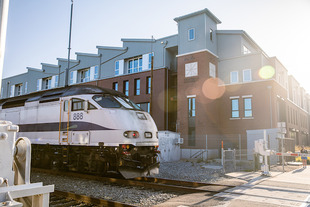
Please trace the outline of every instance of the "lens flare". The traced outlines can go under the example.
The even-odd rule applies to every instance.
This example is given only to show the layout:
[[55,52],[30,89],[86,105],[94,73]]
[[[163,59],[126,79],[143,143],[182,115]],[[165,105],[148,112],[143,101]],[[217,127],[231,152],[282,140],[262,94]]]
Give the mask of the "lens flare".
[[[220,98],[224,93],[225,91],[224,82],[217,78],[210,78],[204,82],[202,87],[202,91],[205,97],[206,97],[213,100],[216,99]],[[223,86],[220,86],[221,85]]]
[[275,74],[275,70],[272,66],[268,65],[264,66],[259,70],[259,76],[263,79],[271,79]]

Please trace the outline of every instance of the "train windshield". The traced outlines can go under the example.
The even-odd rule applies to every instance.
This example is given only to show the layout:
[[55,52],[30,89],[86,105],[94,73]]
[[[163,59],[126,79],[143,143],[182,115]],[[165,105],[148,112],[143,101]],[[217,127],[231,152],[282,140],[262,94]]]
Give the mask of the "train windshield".
[[115,100],[112,96],[106,95],[95,95],[94,97],[93,95],[93,100],[95,100],[101,107],[106,108],[120,108],[121,106],[121,104]]
[[128,98],[115,96],[114,98],[118,101],[119,101],[120,104],[123,104],[121,105],[128,109],[132,109],[141,110],[139,106],[134,103],[130,100]]
[[127,109],[129,109],[142,110],[137,105],[128,99],[124,97],[115,96],[107,95],[95,95],[94,97],[93,95],[93,100],[95,100],[101,107],[106,108],[118,108],[123,107]]

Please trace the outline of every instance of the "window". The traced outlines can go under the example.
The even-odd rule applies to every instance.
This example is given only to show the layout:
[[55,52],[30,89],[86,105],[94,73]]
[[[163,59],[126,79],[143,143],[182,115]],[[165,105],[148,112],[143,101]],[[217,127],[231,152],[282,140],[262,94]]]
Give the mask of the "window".
[[243,54],[245,55],[246,54],[250,54],[251,52],[247,47],[243,45]]
[[135,86],[134,84],[135,88],[135,95],[140,95],[140,79],[135,79]]
[[17,84],[16,87],[15,91],[16,89],[16,95],[18,96],[22,95],[22,84]]
[[90,80],[90,70],[88,69],[84,70],[79,71],[80,77],[80,81],[81,83],[85,82],[89,82]]
[[121,106],[121,104],[115,100],[112,96],[106,95],[95,95],[94,97],[93,95],[93,100],[97,102],[102,108],[120,108]]
[[15,85],[12,85],[11,88],[10,93],[10,97],[14,97],[15,95]]
[[24,90],[26,95],[28,92],[28,82],[25,82],[25,89]]
[[118,82],[114,82],[113,85],[113,89],[116,91],[118,91]]
[[232,71],[230,74],[230,83],[238,83],[238,71]]
[[124,81],[123,84],[123,93],[127,96],[129,96],[129,81]]
[[154,53],[150,53],[149,55],[148,53],[149,57],[148,69],[151,69],[152,63],[152,56],[154,56]]
[[243,99],[244,101],[244,117],[252,117],[252,103],[251,103],[252,101],[251,100],[253,99],[249,98],[245,98]]
[[74,78],[74,72],[72,70],[70,73],[70,85],[73,84]]
[[56,75],[55,78],[55,82],[53,87],[58,87],[59,75]]
[[189,29],[188,32],[188,40],[190,41],[195,39],[195,29],[193,28],[191,29]]
[[198,62],[192,62],[194,63],[189,63],[185,64],[185,77],[190,77],[199,75],[198,74]]
[[143,110],[149,113],[150,113],[150,103],[148,102],[146,103],[141,103],[137,105]]
[[88,69],[86,70],[89,70],[89,80],[87,81],[97,80],[99,77],[99,67],[97,64],[96,66],[92,66]]
[[216,78],[216,69],[215,65],[210,62],[209,65],[209,76],[215,78]]
[[93,110],[97,109],[94,105],[88,102],[88,110]]
[[133,59],[132,59],[128,61],[128,74],[139,72],[143,71],[142,70],[142,57],[137,58]]
[[65,100],[64,103],[64,111],[67,112],[68,110],[68,100]]
[[99,79],[99,66],[97,65],[98,66],[94,66],[94,79]]
[[210,27],[209,33],[209,37],[212,42],[213,40],[213,31]]
[[43,85],[42,89],[44,90],[47,89],[51,89],[51,87],[52,77],[50,77],[42,79],[42,83]]
[[115,64],[115,74],[116,76],[119,75],[119,61],[116,61]]
[[75,98],[73,98],[72,101],[72,111],[77,111],[84,110],[84,100]]
[[147,89],[146,87],[146,93],[149,94],[151,93],[151,77],[147,77],[147,81],[146,79],[147,83],[146,85]]
[[189,117],[195,117],[195,97],[190,97],[192,98],[188,98],[188,113]]
[[232,118],[239,118],[239,100],[237,99],[231,99],[232,114]]
[[36,90],[39,91],[42,89],[42,79],[37,79],[37,83]]
[[247,82],[252,81],[251,70],[252,69],[245,69],[247,70],[243,70],[243,82]]
[[135,109],[140,110],[140,107],[136,104],[127,98],[126,97],[114,96],[114,97],[124,108],[129,109]]

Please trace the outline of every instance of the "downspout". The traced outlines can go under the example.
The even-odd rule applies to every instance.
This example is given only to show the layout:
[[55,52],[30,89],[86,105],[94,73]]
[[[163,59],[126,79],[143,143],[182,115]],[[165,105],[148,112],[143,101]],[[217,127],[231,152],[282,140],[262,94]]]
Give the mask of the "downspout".
[[[102,55],[100,52],[99,61],[99,65],[98,78],[100,81],[101,77],[101,65]],[[96,86],[98,86],[98,79],[96,82]]]
[[163,49],[163,66],[166,70],[166,130],[168,130],[169,126],[168,127],[169,115],[169,99],[168,101],[169,97],[169,82],[168,73],[169,75],[168,71],[168,67],[166,67],[166,58],[165,58],[166,56],[165,49],[168,43],[167,39],[166,41],[160,43],[163,44],[164,44]]

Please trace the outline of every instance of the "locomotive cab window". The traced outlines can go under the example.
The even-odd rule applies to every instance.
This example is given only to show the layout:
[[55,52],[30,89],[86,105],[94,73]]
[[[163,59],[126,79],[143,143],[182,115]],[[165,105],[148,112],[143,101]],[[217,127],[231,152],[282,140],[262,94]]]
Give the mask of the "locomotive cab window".
[[64,101],[64,111],[67,112],[68,110],[68,100]]
[[120,108],[121,106],[112,96],[106,95],[95,95],[94,97],[93,95],[93,100],[97,102],[102,108]]
[[84,110],[84,100],[75,98],[73,98],[72,101],[72,111],[77,111]]
[[[84,100],[80,99],[73,99],[70,101],[72,104],[72,111],[77,111],[84,110]],[[87,101],[88,102],[87,107],[88,110],[93,110],[98,109],[95,106]],[[68,100],[64,101],[64,111],[67,112],[68,110]]]
[[88,110],[92,110],[97,109],[94,105],[88,102]]

